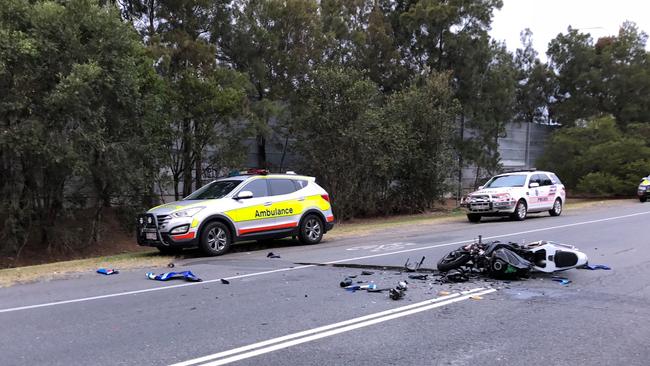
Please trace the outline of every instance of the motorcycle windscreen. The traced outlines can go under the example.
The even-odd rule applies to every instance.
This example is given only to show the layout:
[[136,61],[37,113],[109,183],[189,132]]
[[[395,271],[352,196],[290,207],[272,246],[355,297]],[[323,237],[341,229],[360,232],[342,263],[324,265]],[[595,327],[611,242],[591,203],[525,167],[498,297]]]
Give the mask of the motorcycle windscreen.
[[514,252],[508,249],[504,248],[500,248],[494,251],[493,258],[495,259],[499,259],[518,269],[528,269],[532,267],[532,264],[527,260],[523,258]]

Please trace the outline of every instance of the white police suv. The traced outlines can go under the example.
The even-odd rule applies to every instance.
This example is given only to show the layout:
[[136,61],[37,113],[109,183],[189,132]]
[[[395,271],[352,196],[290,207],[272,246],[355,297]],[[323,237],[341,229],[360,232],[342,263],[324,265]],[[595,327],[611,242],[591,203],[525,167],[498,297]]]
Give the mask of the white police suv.
[[461,206],[466,212],[469,222],[479,222],[483,216],[509,216],[515,220],[524,220],[528,213],[548,211],[551,216],[559,216],[566,201],[565,187],[554,173],[545,171],[532,170],[526,171],[511,172],[494,176],[483,186],[479,187],[478,191],[472,192],[461,200]]

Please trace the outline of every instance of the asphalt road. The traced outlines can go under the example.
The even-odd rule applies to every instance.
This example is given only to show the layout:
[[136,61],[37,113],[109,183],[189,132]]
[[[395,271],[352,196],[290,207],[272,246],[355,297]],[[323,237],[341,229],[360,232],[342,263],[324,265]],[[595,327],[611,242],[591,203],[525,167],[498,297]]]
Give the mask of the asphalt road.
[[[191,270],[205,280],[200,283],[150,281],[145,276],[146,270],[122,271],[119,275],[103,276],[92,273],[65,279],[0,289],[0,365],[217,365],[221,364],[256,365],[648,365],[650,357],[650,242],[645,228],[650,221],[650,205],[631,200],[608,205],[566,211],[559,217],[536,215],[521,223],[497,219],[471,225],[463,219],[432,225],[418,225],[378,231],[362,237],[325,241],[317,246],[302,246],[291,241],[279,241],[266,248],[240,246],[240,251],[216,258],[192,258],[176,262],[176,270]],[[391,287],[408,276],[395,270],[377,270],[364,277],[357,265],[398,266],[425,258],[423,267],[432,268],[444,253],[479,236],[507,241],[553,240],[573,244],[588,254],[591,262],[612,266],[612,271],[571,270],[561,274],[573,282],[564,286],[541,273],[523,281],[476,280],[459,284],[440,284],[433,281],[409,280],[409,288],[403,300],[391,301],[386,293],[346,292],[338,284],[347,275],[357,275],[356,280],[375,281],[379,287]],[[265,257],[270,250],[282,257],[275,259]],[[231,284],[222,284],[220,278],[227,278]]]

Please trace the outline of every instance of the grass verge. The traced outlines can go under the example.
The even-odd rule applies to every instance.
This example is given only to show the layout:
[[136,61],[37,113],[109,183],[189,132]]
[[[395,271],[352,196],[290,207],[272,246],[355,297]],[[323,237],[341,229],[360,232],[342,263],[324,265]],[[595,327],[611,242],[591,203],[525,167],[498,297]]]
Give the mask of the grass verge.
[[114,268],[122,270],[126,269],[163,266],[174,260],[174,257],[162,255],[157,250],[148,252],[126,253],[117,255],[67,261],[38,265],[4,269],[0,270],[0,287],[5,287],[20,283],[24,283],[33,282],[37,280],[49,280],[63,277],[71,274],[93,272],[99,268]]

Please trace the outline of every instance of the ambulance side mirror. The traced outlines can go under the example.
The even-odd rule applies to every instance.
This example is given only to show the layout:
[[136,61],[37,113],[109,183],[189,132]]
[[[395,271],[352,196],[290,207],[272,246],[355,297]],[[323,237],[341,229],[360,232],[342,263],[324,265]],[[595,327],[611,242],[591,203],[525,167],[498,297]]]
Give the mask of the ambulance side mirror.
[[253,193],[250,191],[240,191],[236,196],[235,198],[236,200],[247,199],[253,198]]

